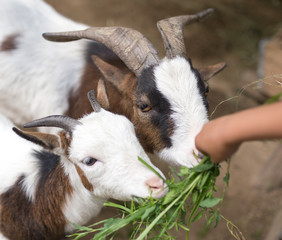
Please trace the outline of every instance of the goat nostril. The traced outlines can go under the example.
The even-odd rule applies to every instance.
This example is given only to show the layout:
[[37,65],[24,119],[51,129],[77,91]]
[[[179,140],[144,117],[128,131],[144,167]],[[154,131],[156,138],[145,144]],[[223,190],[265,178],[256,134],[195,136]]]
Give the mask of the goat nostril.
[[146,181],[146,183],[151,189],[159,189],[164,188],[164,182],[161,178],[157,177],[154,177],[149,179]]

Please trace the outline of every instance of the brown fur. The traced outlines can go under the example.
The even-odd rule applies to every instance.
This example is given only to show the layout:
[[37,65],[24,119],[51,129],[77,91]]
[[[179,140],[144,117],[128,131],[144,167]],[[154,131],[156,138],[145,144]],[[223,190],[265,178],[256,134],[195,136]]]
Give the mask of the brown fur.
[[[124,80],[122,83],[121,88],[127,90],[127,92],[131,92],[132,94],[121,95],[113,85],[106,80],[106,85],[108,92],[110,107],[111,112],[124,115],[132,121],[136,128],[136,133],[138,137],[141,144],[147,152],[153,152],[153,150],[159,151],[165,147],[165,143],[161,141],[161,134],[157,128],[151,123],[149,118],[145,118],[139,114],[139,109],[135,103],[136,99],[134,95],[135,89],[136,80],[132,73],[128,73],[124,75]],[[70,100],[70,108],[68,113],[71,117],[78,118],[82,117],[84,113],[89,113],[93,111],[91,107],[87,98],[87,92],[92,89],[97,89],[97,82],[100,77],[100,74],[95,66],[88,65],[85,70],[83,77],[84,87],[80,89],[76,94],[71,95]]]
[[69,149],[71,142],[72,139],[70,134],[64,131],[60,131],[58,134],[60,138],[60,148],[63,149],[67,156],[69,156]]
[[14,127],[13,130],[13,131],[21,137],[25,139],[41,146],[45,148],[46,149],[52,150],[52,149],[60,147],[59,140],[57,136],[52,134],[43,133],[37,132],[31,132],[20,130]]
[[73,190],[71,186],[68,178],[65,174],[62,167],[59,163],[54,172],[53,170],[45,181],[38,184],[34,201],[32,202],[26,197],[25,193],[22,189],[22,181],[24,176],[20,177],[16,183],[7,191],[0,196],[1,215],[0,220],[0,230],[3,235],[10,239],[33,240],[45,240],[50,239],[54,240],[62,238],[64,235],[64,229],[66,221],[63,215],[62,209],[66,201],[66,196],[71,195]]
[[93,187],[91,183],[89,182],[82,169],[76,164],[74,164],[77,171],[84,187],[88,190],[92,192],[93,191]]
[[[136,127],[136,133],[142,146],[144,147],[145,151],[152,153],[155,151],[159,151],[165,148],[166,146],[165,142],[161,140],[163,139],[163,138],[159,129],[155,127],[151,120],[151,114],[149,111],[148,114],[143,114],[139,108],[134,106],[133,122]],[[168,136],[171,136],[173,132],[173,124],[172,120],[171,120],[167,129],[167,132]],[[150,101],[144,99],[148,98],[145,96],[141,97],[143,101],[148,103],[148,105],[150,105]]]
[[[88,62],[85,67],[84,73],[81,80],[81,85],[83,87],[72,93],[69,98],[69,108],[66,114],[71,117],[76,118],[81,118],[84,114],[91,113],[93,110],[87,98],[87,94],[90,90],[94,89],[96,92],[99,79],[103,77],[95,65],[91,62]],[[106,86],[108,94],[111,111],[116,113],[123,114],[123,112],[120,106],[124,101],[123,97],[117,90],[113,85],[106,81]],[[124,70],[127,67],[123,66]],[[119,63],[120,66],[123,63]]]
[[17,33],[10,35],[5,38],[0,47],[0,51],[9,51],[17,49],[17,46],[16,39],[21,35]]
[[[105,81],[109,99],[109,103],[111,112],[126,116],[128,119],[134,123],[139,140],[146,151],[151,152],[154,150],[161,150],[166,146],[164,141],[162,139],[161,132],[153,124],[149,116],[147,117],[140,113],[140,109],[137,107],[136,90],[137,78],[123,63],[123,62],[109,50],[104,47],[99,48],[92,54],[98,56],[93,58],[98,60],[100,70],[90,61],[87,62],[84,73],[81,80],[81,88],[70,96],[69,101],[69,109],[66,114],[74,118],[80,118],[85,114],[93,111],[86,96],[88,92],[93,89],[97,92],[97,87],[99,79],[106,77]],[[110,76],[112,77],[117,74],[114,81],[110,82],[108,78]],[[167,131],[171,134],[173,128],[169,128]],[[103,75],[101,74],[101,70],[103,70]],[[99,61],[100,57],[103,61]],[[118,74],[116,70],[116,69],[118,69]]]

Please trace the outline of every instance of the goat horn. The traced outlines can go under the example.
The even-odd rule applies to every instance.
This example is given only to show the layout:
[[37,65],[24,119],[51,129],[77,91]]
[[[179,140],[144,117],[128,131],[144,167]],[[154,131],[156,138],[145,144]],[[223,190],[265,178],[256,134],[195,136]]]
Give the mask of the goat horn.
[[89,91],[87,95],[88,95],[88,98],[94,111],[95,112],[99,112],[101,110],[101,106],[97,100],[95,96],[95,92],[96,91],[93,90]]
[[184,32],[183,34],[185,24],[187,24],[200,21],[205,17],[211,14],[214,10],[210,8],[197,14],[191,15],[185,15],[173,17],[161,20],[157,22],[157,27],[161,34],[166,52],[166,56],[171,59],[177,56],[179,56],[187,58],[186,50],[184,40]]
[[93,27],[85,30],[77,31],[66,32],[56,33],[44,33],[43,36],[46,40],[62,42],[67,41],[72,41],[80,39],[87,39],[97,41],[103,44],[114,52],[127,66],[137,77],[140,76],[143,70],[148,67],[159,63],[159,59],[158,54],[156,50],[153,46],[151,42],[143,35],[139,32],[129,28],[119,27]]
[[58,127],[63,129],[70,133],[71,133],[76,126],[82,124],[82,123],[77,120],[74,119],[66,116],[57,115],[54,115],[35,120],[31,122],[27,123],[23,125],[24,128],[39,127]]

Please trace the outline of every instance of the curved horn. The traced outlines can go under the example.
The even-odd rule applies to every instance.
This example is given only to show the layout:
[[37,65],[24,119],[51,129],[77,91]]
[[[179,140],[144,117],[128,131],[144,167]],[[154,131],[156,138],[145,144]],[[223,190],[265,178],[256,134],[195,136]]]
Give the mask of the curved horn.
[[24,128],[39,127],[58,127],[63,129],[70,133],[71,133],[76,126],[82,124],[82,123],[77,120],[74,119],[66,116],[57,115],[54,115],[35,120],[31,122],[27,123],[23,125]]
[[96,91],[92,90],[90,91],[89,91],[87,95],[92,107],[94,111],[95,112],[99,112],[101,110],[101,106],[97,100],[95,96],[95,92]]
[[87,39],[97,41],[103,44],[114,52],[127,66],[137,76],[141,76],[142,70],[148,67],[159,63],[159,59],[158,54],[156,50],[153,46],[151,42],[147,39],[139,32],[129,28],[117,27],[93,27],[85,30],[77,31],[66,32],[56,33],[44,33],[43,36],[46,40],[62,42],[67,41],[72,41],[80,39]]
[[166,52],[166,56],[169,58],[173,58],[177,56],[181,56],[187,58],[186,50],[184,40],[184,35],[183,33],[185,24],[187,24],[200,21],[205,17],[211,14],[214,10],[210,8],[204,11],[194,15],[185,15],[164,19],[157,22],[157,26],[162,36]]

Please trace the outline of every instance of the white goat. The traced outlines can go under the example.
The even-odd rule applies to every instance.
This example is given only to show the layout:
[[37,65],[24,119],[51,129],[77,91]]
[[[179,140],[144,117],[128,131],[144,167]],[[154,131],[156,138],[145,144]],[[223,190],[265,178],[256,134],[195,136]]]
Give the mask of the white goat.
[[[153,153],[170,162],[190,167],[197,164],[192,152],[196,152],[194,140],[204,123],[208,122],[207,113],[208,105],[206,97],[208,91],[207,80],[225,67],[224,63],[214,65],[203,68],[195,69],[186,53],[183,37],[183,30],[184,24],[199,21],[211,12],[211,8],[198,14],[175,17],[159,21],[158,26],[163,38],[167,54],[166,58],[160,61],[156,51],[150,42],[140,33],[134,30],[120,27],[98,28],[91,28],[84,31],[54,34],[44,34],[44,38],[55,41],[71,41],[85,38],[95,41],[78,41],[61,44],[51,43],[41,38],[42,32],[74,30],[86,29],[88,26],[77,23],[63,17],[41,0],[2,0],[0,11],[0,111],[18,124],[51,114],[66,114],[71,117],[78,118],[91,111],[87,103],[86,94],[90,89],[96,89],[98,80],[103,76],[107,81],[111,111],[127,116],[134,123],[139,140],[146,151]],[[96,66],[91,61],[92,56]]]
[[0,115],[0,139],[1,149],[0,172],[0,239],[42,240],[59,239],[74,229],[71,223],[84,224],[99,213],[106,199],[111,198],[119,200],[130,200],[134,197],[147,197],[151,195],[156,198],[160,198],[166,194],[167,190],[163,180],[136,159],[139,156],[158,171],[151,163],[137,139],[132,123],[123,116],[113,114],[101,108],[93,95],[91,102],[95,112],[85,116],[78,120],[63,116],[51,116],[28,123],[24,127],[54,126],[66,129],[56,134],[51,134],[22,131],[16,128],[13,129],[19,136],[12,131],[13,125],[4,117]]

